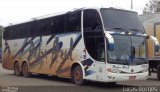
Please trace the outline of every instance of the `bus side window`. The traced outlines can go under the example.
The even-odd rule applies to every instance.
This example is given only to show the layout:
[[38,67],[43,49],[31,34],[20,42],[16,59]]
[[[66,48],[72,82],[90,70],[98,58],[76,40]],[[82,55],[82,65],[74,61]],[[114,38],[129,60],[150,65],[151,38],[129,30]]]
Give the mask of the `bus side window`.
[[84,36],[84,40],[85,46],[90,56],[97,61],[101,62],[105,62],[104,53],[105,52],[104,49],[105,51],[104,46],[104,38],[103,33],[101,20],[99,15],[98,11],[90,9],[88,10],[84,10],[83,21]]
[[51,21],[52,23],[51,18],[47,18],[47,19],[40,20],[39,27],[40,25],[39,31],[39,35],[47,35],[51,34]]
[[3,39],[7,40],[10,39],[11,39],[11,34],[12,30],[11,32],[12,28],[11,30],[12,26],[8,26],[10,27],[6,27],[4,32],[3,35]]
[[66,15],[66,32],[78,32],[79,31],[80,33],[81,25],[81,13],[82,12],[78,11],[73,13],[71,12],[67,14]]
[[65,15],[62,15],[58,16],[52,17],[51,28],[51,34],[64,33],[65,29]]
[[23,32],[22,31],[24,30],[21,30],[21,25],[19,23],[17,26],[13,26],[12,28],[11,39],[14,39],[21,38],[22,35],[23,37]]
[[97,11],[93,10],[86,10],[84,14],[84,31],[102,31],[102,26],[100,17]]
[[37,21],[33,21],[29,23],[29,31],[28,36],[30,37],[34,37],[38,35],[39,35],[39,20],[35,20]]
[[27,27],[28,27],[27,24],[19,24],[16,26],[14,26],[18,28],[14,29],[12,38],[14,39],[17,38],[23,38],[27,37],[28,32]]

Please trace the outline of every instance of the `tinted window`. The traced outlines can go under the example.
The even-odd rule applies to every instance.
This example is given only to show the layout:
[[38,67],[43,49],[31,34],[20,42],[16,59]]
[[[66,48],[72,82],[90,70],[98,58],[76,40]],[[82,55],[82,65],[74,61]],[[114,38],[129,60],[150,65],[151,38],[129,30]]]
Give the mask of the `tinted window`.
[[99,14],[96,10],[88,10],[84,11],[84,20],[83,18],[84,24],[84,31],[91,31],[89,30],[96,31],[102,31],[102,27],[101,20]]
[[119,28],[132,29],[136,29],[137,30],[133,30],[131,31],[136,31],[140,32],[139,31],[143,32],[144,31],[143,29],[143,25],[140,23],[139,18],[137,13],[129,11],[122,10],[112,9],[101,9],[101,13],[104,24],[104,26],[106,30],[110,30],[114,28]]
[[23,23],[25,24],[20,24],[12,26],[10,26],[6,27],[4,33],[3,32],[3,37],[5,40],[14,39],[26,37],[28,34],[28,23]]
[[[38,36],[40,27],[39,25],[39,23],[40,25],[39,20],[36,20],[29,23],[29,36],[28,34],[29,37],[34,36]],[[26,36],[27,36],[27,35],[26,34]]]
[[39,35],[47,35],[51,33],[52,23],[52,22],[51,18],[46,18],[48,19],[44,19],[40,20],[39,27],[40,25],[39,31]]
[[3,33],[3,38],[6,39],[11,39],[11,27],[6,27],[4,32]]
[[52,18],[52,20],[51,27],[52,25],[51,30],[51,34],[62,33],[64,33],[65,27],[65,15],[58,15],[60,16],[56,16]]
[[81,11],[76,11],[78,12],[71,12],[67,14],[66,15],[66,32],[75,32],[80,31],[81,27]]
[[37,20],[32,21],[25,23],[15,25],[11,26],[5,28],[4,37],[4,39],[11,39],[24,38],[36,36],[48,35],[55,34],[63,33],[68,32],[73,32],[79,30],[80,30],[81,18],[80,12],[76,12],[74,13],[70,13],[62,15],[60,15],[48,18]]
[[105,60],[104,55],[105,57],[104,52],[105,52],[104,49],[104,40],[102,26],[101,20],[99,14],[96,10],[86,10],[84,11],[83,20],[83,24],[84,34],[84,38],[85,46],[90,56],[97,61],[104,62]]
[[[18,25],[13,27],[13,29],[12,36],[13,34],[12,38],[21,38],[25,37],[28,33],[28,28],[27,24],[20,24]],[[14,28],[15,28],[15,29],[14,30]],[[15,32],[15,30],[16,30],[16,31]]]

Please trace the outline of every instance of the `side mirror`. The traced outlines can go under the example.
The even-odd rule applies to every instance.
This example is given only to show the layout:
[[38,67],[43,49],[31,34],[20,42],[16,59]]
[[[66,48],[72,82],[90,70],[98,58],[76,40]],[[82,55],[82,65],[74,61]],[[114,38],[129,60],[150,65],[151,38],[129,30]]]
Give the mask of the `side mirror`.
[[155,52],[159,52],[160,47],[159,46],[159,42],[157,38],[153,36],[150,36],[150,38],[154,43],[155,44],[154,49]]
[[108,34],[110,33],[105,32],[105,36],[108,40],[108,49],[109,51],[113,51],[115,46],[114,47],[115,43],[114,45],[114,40],[112,36],[113,35]]

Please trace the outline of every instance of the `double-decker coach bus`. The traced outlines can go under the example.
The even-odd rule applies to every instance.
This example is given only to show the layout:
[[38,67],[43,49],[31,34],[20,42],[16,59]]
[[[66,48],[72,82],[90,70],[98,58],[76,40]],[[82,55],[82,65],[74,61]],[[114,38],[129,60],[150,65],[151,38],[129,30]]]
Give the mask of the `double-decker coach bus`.
[[[69,78],[76,84],[80,85],[84,84],[85,80],[89,80],[103,82],[113,82],[133,80],[142,80],[147,79],[148,75],[148,68],[147,49],[146,40],[151,38],[145,34],[143,26],[140,22],[138,16],[136,12],[118,9],[110,8],[82,8],[76,10],[52,16],[42,17],[23,23],[7,26],[3,34],[3,66],[5,69],[14,70],[14,75],[22,75],[25,77],[29,77],[33,73],[52,75],[60,77]],[[157,46],[158,44],[154,38],[153,40]]]

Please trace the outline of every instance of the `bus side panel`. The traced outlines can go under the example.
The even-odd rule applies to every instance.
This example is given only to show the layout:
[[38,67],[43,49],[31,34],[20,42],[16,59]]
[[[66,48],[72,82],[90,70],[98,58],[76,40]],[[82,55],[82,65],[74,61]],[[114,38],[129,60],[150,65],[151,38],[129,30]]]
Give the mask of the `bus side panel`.
[[3,41],[3,67],[6,69],[13,69],[13,63],[16,59],[19,63],[20,67],[22,66],[22,62],[25,61],[27,61],[28,62],[30,71],[34,73],[39,73],[52,75],[56,75],[64,77],[70,77],[70,70],[71,66],[74,62],[75,61],[81,61],[80,58],[82,52],[84,48],[84,45],[80,33],[69,33],[71,34],[67,34],[52,36],[54,35],[46,36],[34,37],[19,39],[11,40],[7,41]]
[[[160,42],[160,25],[157,25],[156,28],[156,36],[159,42]],[[159,52],[157,56],[160,58],[160,49]]]
[[22,54],[25,54],[21,52],[26,52],[25,49],[22,51],[21,48],[23,45],[23,43],[25,39],[17,39],[13,40],[6,40],[2,42],[3,46],[2,49],[3,47],[3,64],[2,62],[3,68],[11,70],[13,70],[14,62],[14,61],[18,61],[19,65],[21,65],[21,63],[24,59],[25,60],[29,53],[27,53],[24,55]]
[[85,46],[79,43],[82,42],[81,39],[81,35],[76,33],[71,33],[69,34],[64,34],[52,36],[43,36],[41,41],[40,44],[40,51],[35,49],[36,53],[39,53],[39,55],[37,54],[35,59],[32,59],[30,62],[30,71],[36,73],[41,73],[51,75],[55,75],[63,77],[70,77],[70,70],[71,66],[74,62],[75,61],[80,61],[80,57],[82,49],[80,48]]
[[[149,38],[148,43],[148,53],[149,59],[154,58],[154,44]],[[154,35],[154,25],[150,23],[145,23],[144,25],[146,33],[146,34],[150,35]]]
[[11,46],[10,42],[12,41],[4,41],[3,39],[2,44],[2,54],[3,52],[2,60],[2,64],[3,68],[10,70],[14,69],[13,68],[13,58],[12,57],[14,56],[12,52],[11,48],[10,44]]
[[[48,64],[52,59],[52,52],[55,52],[53,50],[49,52],[50,48],[51,50],[53,46],[54,37],[52,40],[51,38],[51,42],[47,42],[49,38],[53,35],[49,36],[42,36],[42,39],[41,40],[39,49],[36,50],[37,55],[38,54],[36,58],[34,59],[36,60],[32,60],[31,63],[36,61],[37,63],[38,64],[34,63],[36,64],[31,64],[30,70],[31,69],[30,71],[32,72],[46,74],[50,74],[49,71],[45,71],[48,70],[50,67],[49,68]],[[54,73],[54,69],[52,69],[51,72]],[[47,53],[49,54],[46,54]],[[41,59],[38,59],[39,58]]]
[[8,56],[10,55],[8,54],[3,54],[3,55],[2,59],[3,57],[2,64],[3,68],[10,70],[13,70],[13,61],[12,57],[13,55]]
[[81,46],[84,47],[82,46],[84,45],[80,44],[79,43],[81,39],[81,35],[80,34],[70,33],[72,34],[60,35],[56,36],[59,38],[59,42],[62,42],[63,45],[62,46],[58,56],[57,61],[55,64],[55,66],[53,64],[53,67],[55,67],[55,70],[56,75],[64,77],[70,77],[70,70],[71,66],[74,62],[75,61],[80,61],[81,49],[77,49]]

